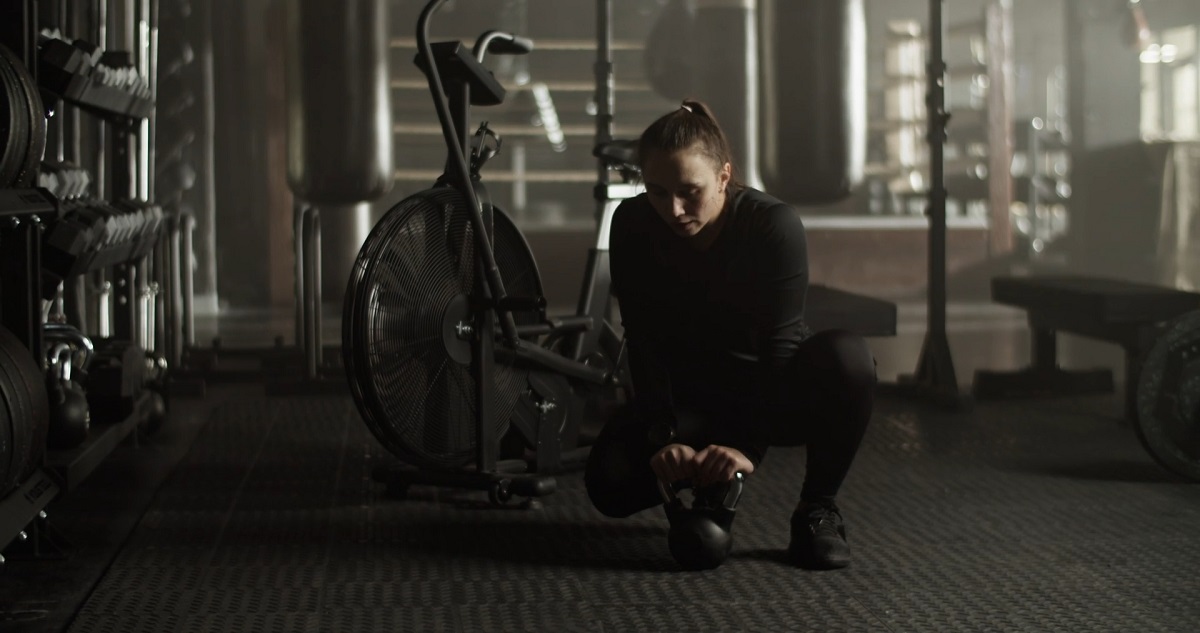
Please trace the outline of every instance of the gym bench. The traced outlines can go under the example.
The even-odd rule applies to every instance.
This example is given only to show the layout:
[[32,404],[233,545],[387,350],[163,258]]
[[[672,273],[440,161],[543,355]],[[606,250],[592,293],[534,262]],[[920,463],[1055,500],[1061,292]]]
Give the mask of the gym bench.
[[1048,395],[1073,395],[1098,392],[1111,393],[1114,387],[1112,371],[1108,369],[1082,370],[1062,370],[1056,363],[1056,332],[1065,332],[1121,345],[1125,352],[1125,415],[1128,422],[1137,420],[1137,391],[1141,367],[1158,334],[1160,324],[1200,308],[1200,294],[1147,284],[1100,278],[1057,276],[1053,277],[997,277],[992,280],[991,288],[993,301],[1025,309],[1032,332],[1032,365],[1016,372],[976,371],[973,393],[977,399]]
[[892,336],[896,335],[897,311],[896,304],[888,301],[816,284],[810,284],[806,298],[805,321],[814,332],[830,329],[844,329],[866,337],[877,337]]

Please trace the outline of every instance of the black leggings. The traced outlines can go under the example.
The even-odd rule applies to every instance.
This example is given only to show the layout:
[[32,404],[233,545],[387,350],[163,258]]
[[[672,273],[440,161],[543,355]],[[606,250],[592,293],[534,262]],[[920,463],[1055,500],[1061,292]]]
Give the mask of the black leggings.
[[[769,442],[773,446],[807,445],[806,477],[801,492],[802,501],[833,500],[851,465],[871,416],[876,378],[874,358],[861,336],[839,330],[820,332],[801,343],[780,384],[770,386],[766,391],[772,409],[779,412],[778,419],[772,421]],[[651,444],[647,438],[649,421],[637,419],[629,409],[607,422],[591,449],[585,475],[585,483],[591,501],[600,512],[610,517],[625,517],[661,503],[655,476],[648,463],[659,447]],[[701,433],[677,440],[697,448],[720,442]],[[721,418],[746,412],[744,402],[715,415]]]

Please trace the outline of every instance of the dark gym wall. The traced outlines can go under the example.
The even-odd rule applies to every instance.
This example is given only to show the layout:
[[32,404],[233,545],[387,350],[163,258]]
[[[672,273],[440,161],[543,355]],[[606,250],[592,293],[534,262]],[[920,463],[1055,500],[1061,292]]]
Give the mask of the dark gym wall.
[[[1089,0],[1067,0],[1075,3],[1080,20],[1078,24],[1065,26],[1064,41],[1077,33],[1082,37],[1084,126],[1084,145],[1086,149],[1107,147],[1140,141],[1140,102],[1141,68],[1137,49],[1130,42],[1129,12],[1124,2],[1097,2]],[[1140,0],[1150,30],[1157,32],[1180,25],[1200,25],[1200,4],[1192,0]]]
[[[1018,119],[1045,115],[1047,98],[1046,79],[1064,62],[1063,25],[1063,0],[1013,0],[1014,116]],[[881,92],[884,87],[884,62],[889,22],[896,20],[915,20],[924,26],[928,22],[929,0],[868,0],[866,7],[868,27],[868,83],[870,92]],[[986,0],[955,0],[946,4],[945,22],[950,25],[972,21],[982,16]],[[952,47],[962,43],[952,41],[948,46]]]
[[214,172],[216,184],[216,265],[218,293],[223,306],[240,307],[291,303],[290,197],[285,180],[283,111],[282,32],[283,0],[247,0],[220,3],[221,10],[213,10],[215,95]]
[[[290,197],[271,181],[274,173],[283,174],[282,164],[272,167],[279,140],[270,138],[270,98],[263,86],[274,86],[267,50],[270,39],[266,11],[273,0],[198,2],[212,11],[195,11],[195,20],[211,12],[215,123],[214,138],[215,227],[197,234],[198,292],[204,292],[206,264],[217,269],[220,298],[233,306],[291,302]],[[1124,44],[1122,0],[1013,0],[1014,35],[1014,116],[1020,119],[1046,115],[1047,78],[1067,60],[1066,2],[1077,2],[1088,15],[1081,27],[1087,146],[1095,147],[1137,140],[1139,125],[1139,68],[1136,53]],[[451,0],[433,31],[434,38],[472,37],[491,25],[517,29],[521,20],[535,37],[592,39],[594,0],[529,0],[522,15],[515,0]],[[897,19],[927,20],[928,0],[867,0],[869,90],[881,91],[887,22]],[[614,0],[614,27],[619,39],[636,39],[648,32],[664,0]],[[1200,4],[1192,0],[1141,0],[1152,28],[1200,22]],[[569,76],[580,81],[591,81],[591,57],[540,56],[539,77]],[[668,104],[666,100],[638,102],[628,93],[618,94],[617,123],[629,126],[645,125]],[[414,145],[425,140],[396,139],[396,167],[440,167],[442,151]],[[426,92],[394,91],[393,111],[409,121],[434,121]],[[590,205],[588,186],[570,183],[530,191],[530,203],[556,199],[572,207]],[[394,0],[390,20],[394,36],[412,38],[416,16],[423,3],[417,0]],[[575,139],[567,154],[540,158],[531,151],[530,162],[554,158],[570,168],[588,167],[591,160],[582,139]],[[986,0],[954,0],[947,3],[948,23],[971,20],[982,12]],[[389,195],[371,205],[375,219],[397,201],[426,185],[399,181]],[[587,97],[584,93],[561,93],[554,98],[564,115],[581,113]],[[642,74],[637,53],[622,53],[617,60],[618,81]],[[392,52],[393,76],[410,74],[412,51],[396,48]],[[487,116],[501,119],[529,107],[518,92],[510,105]],[[509,195],[506,183],[498,183],[493,194],[503,202]],[[204,253],[204,238],[215,237],[215,252]],[[504,155],[497,160],[497,168],[504,169]]]
[[213,129],[213,48],[210,13],[212,3],[184,0],[160,0],[158,98],[156,116],[155,197],[166,208],[177,208],[191,213],[196,222],[194,237],[194,291],[197,303],[206,306],[214,304],[217,293],[216,283],[214,230]]
[[1083,82],[1084,124],[1083,135],[1085,147],[1089,148],[1109,146],[1136,141],[1140,136],[1140,97],[1141,69],[1137,51],[1128,42],[1128,11],[1116,3],[1079,3],[1081,24],[1068,27],[1082,37],[1084,57]]
[[214,173],[216,184],[216,263],[219,296],[224,304],[241,305],[260,301],[266,284],[265,268],[257,256],[262,237],[267,229],[267,216],[264,212],[265,193],[260,185],[266,173],[265,150],[266,146],[262,83],[265,56],[263,12],[267,3],[257,0],[242,2],[224,2],[222,8],[212,12],[212,30],[214,35],[215,109],[215,156]]
[[[212,236],[216,245],[208,260],[214,268],[221,304],[236,308],[292,303],[291,196],[278,179],[285,171],[281,158],[283,110],[279,101],[283,78],[277,49],[279,21],[270,17],[286,0],[227,0],[211,3],[212,58],[213,70],[215,222],[196,242]],[[516,21],[518,2],[511,0],[454,0],[447,2],[431,34],[435,40],[456,37],[472,38],[489,27],[520,29]],[[541,37],[593,40],[595,29],[593,0],[529,0],[527,30]],[[642,38],[657,10],[657,3],[640,0],[615,0],[614,28],[621,39]],[[422,139],[396,141],[396,167],[437,169],[444,159],[444,151]],[[397,90],[393,92],[393,108],[397,120],[435,122],[427,91]],[[567,59],[544,53],[538,62],[544,65],[542,78],[567,76],[591,82],[593,54],[579,55]],[[394,38],[411,38],[423,1],[393,0],[389,18]],[[401,199],[430,183],[398,182],[390,193],[371,204],[373,221]],[[589,146],[577,140],[565,156],[531,156],[530,160],[558,160],[576,168],[594,165]],[[338,224],[344,217],[321,217],[329,232],[322,252],[345,259],[347,248],[329,251],[351,227]],[[393,77],[414,75],[411,49],[394,47],[391,59]],[[531,110],[528,92],[510,94],[511,103],[485,115],[511,118],[515,112]],[[554,95],[560,108],[582,116],[589,95],[584,92]],[[572,183],[564,187],[587,216],[591,216],[591,186]],[[647,124],[652,118],[648,113],[631,111],[629,101],[617,105],[625,123]],[[626,52],[618,71],[627,79],[641,70],[630,67],[636,55]],[[494,187],[493,196],[502,202],[508,198],[505,184]],[[506,72],[504,59],[491,61],[498,74]],[[651,110],[660,113],[661,104]]]

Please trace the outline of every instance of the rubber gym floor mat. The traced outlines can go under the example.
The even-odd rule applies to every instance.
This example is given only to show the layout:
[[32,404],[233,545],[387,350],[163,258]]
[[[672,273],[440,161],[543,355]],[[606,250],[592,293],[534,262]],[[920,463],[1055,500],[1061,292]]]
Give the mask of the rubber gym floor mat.
[[91,474],[76,487],[58,494],[46,509],[53,539],[38,558],[21,557],[10,549],[6,551],[7,559],[0,567],[0,631],[19,633],[57,632],[65,629],[76,611],[121,551],[127,538],[153,503],[157,489],[171,474],[209,418],[209,410],[217,404],[208,400],[191,402],[190,406],[173,408],[169,421],[156,433],[148,435],[139,431],[129,436],[107,456]]
[[1119,399],[1107,398],[979,404],[969,412],[949,413],[898,400],[882,400],[840,499],[854,556],[851,568],[829,572],[806,572],[785,564],[788,522],[803,477],[804,450],[775,448],[749,480],[734,526],[734,553],[719,570],[680,572],[666,549],[667,520],[658,508],[621,521],[604,518],[589,506],[579,473],[566,474],[540,510],[490,506],[484,493],[416,486],[405,500],[392,499],[369,475],[373,467],[394,462],[368,432],[348,399],[240,397],[220,406],[162,488],[124,548],[77,615],[70,630],[79,632],[310,631],[1191,631],[1200,620],[1200,486],[1173,481],[1144,454],[1130,428],[1118,425]]

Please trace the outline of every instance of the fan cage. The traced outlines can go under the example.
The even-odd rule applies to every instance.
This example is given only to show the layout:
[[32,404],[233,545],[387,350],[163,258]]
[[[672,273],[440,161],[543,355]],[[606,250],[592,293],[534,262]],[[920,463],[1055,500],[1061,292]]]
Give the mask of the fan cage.
[[[467,200],[454,188],[440,187],[413,194],[390,209],[368,236],[353,267],[343,317],[343,352],[352,395],[368,428],[390,452],[409,464],[430,468],[460,468],[471,462],[478,452],[477,391],[471,364],[454,361],[442,340],[448,326],[447,309],[456,299],[482,294],[482,274]],[[499,209],[493,209],[493,251],[508,296],[542,296],[541,279],[529,246],[510,218]],[[493,436],[501,439],[508,430],[510,417],[520,395],[527,389],[527,370],[498,360],[494,366]],[[517,325],[538,323],[540,314],[513,313]]]

